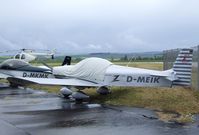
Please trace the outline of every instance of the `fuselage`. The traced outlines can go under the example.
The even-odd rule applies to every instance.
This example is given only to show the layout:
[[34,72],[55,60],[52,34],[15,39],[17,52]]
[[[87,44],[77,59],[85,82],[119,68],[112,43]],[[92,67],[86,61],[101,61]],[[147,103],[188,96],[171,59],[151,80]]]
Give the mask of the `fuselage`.
[[167,73],[164,71],[160,71],[152,70],[137,68],[120,66],[116,65],[111,65],[113,66],[108,67],[105,74],[104,79],[104,83],[108,85],[109,86],[128,86],[147,87],[159,87],[157,86],[164,87],[170,87],[172,84],[173,83],[164,76],[157,76],[152,74],[156,74],[161,75],[166,74],[170,74],[169,70]]
[[145,86],[149,87],[152,86],[156,87],[159,86],[166,87],[170,87],[172,83],[172,82],[165,77],[165,73],[168,77],[171,73],[170,71],[160,71],[144,69],[138,68],[128,67],[116,65],[104,59],[96,58],[88,58],[75,65],[54,67],[53,70],[53,74],[60,77],[67,78],[76,78],[101,84],[103,86],[141,86],[145,87]]

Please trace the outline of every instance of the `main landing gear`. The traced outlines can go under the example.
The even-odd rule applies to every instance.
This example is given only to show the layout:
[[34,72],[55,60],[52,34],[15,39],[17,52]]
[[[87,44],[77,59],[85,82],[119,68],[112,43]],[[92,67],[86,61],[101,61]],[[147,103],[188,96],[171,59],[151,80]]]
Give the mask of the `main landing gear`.
[[[76,100],[77,101],[88,101],[90,97],[85,93],[84,92],[79,90],[75,92],[74,92],[70,89],[66,87],[64,87],[60,89],[60,93],[65,97],[63,98],[72,98]],[[110,89],[104,86],[97,88],[97,93],[98,93],[102,95],[107,95],[111,93]]]
[[79,91],[73,92],[73,91],[66,87],[64,87],[60,89],[60,93],[65,97],[63,98],[69,98],[67,99],[71,98],[75,99],[77,101],[85,101],[89,100],[89,96],[84,93],[85,92]]

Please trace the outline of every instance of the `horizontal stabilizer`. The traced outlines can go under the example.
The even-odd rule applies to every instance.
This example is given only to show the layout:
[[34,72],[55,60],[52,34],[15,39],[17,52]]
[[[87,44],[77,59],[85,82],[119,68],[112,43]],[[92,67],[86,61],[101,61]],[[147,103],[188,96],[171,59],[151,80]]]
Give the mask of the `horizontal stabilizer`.
[[177,80],[178,79],[174,73],[172,69],[170,70],[169,70],[158,72],[152,73],[151,76],[155,76],[164,77],[169,80],[172,81]]

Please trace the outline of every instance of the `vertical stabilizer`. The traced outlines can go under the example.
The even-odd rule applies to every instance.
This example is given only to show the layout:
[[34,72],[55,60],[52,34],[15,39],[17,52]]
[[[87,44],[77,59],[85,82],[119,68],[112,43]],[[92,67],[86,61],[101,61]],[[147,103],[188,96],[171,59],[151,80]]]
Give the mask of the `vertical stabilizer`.
[[62,66],[67,65],[71,65],[71,57],[69,56],[65,56],[65,58],[62,64]]
[[193,53],[193,49],[182,49],[178,55],[178,56],[173,66],[173,69],[176,73],[178,79],[174,81],[173,80],[173,85],[188,86],[192,85],[191,84],[191,80],[192,68],[192,61]]

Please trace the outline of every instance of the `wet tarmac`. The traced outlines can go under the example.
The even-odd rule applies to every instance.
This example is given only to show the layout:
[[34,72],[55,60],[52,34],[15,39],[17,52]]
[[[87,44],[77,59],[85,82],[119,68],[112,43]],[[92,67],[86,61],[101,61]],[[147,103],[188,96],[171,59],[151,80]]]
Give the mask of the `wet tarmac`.
[[72,101],[64,99],[56,95],[51,94],[41,91],[37,90],[17,88],[18,89],[12,89],[4,85],[0,85],[0,135],[65,135],[63,134],[72,135],[113,135],[159,135],[199,135],[199,123],[197,122],[193,124],[185,125],[178,124],[174,123],[166,123],[161,121],[157,119],[155,113],[150,110],[139,108],[118,107],[110,106],[105,106],[93,103],[89,103],[77,104]]

